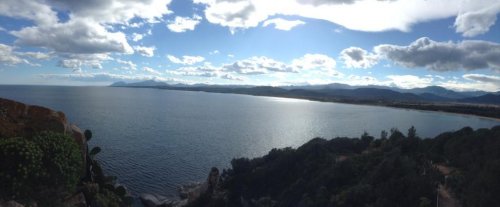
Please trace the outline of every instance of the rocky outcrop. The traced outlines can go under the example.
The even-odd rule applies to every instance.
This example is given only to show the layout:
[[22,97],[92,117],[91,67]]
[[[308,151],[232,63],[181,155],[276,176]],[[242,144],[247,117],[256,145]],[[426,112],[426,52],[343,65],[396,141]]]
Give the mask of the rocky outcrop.
[[69,123],[64,113],[39,106],[29,105],[14,101],[0,98],[0,139],[12,137],[31,137],[42,131],[51,131],[66,134],[72,136],[81,148],[82,154],[82,158],[86,164],[87,143],[82,131],[75,125]]
[[206,181],[201,183],[195,183],[179,186],[179,195],[180,199],[173,198],[168,198],[163,196],[152,194],[142,194],[140,197],[142,204],[147,207],[179,207],[186,206],[190,204],[203,197],[210,199],[215,193],[218,185],[220,176],[217,168],[213,167],[210,172]]

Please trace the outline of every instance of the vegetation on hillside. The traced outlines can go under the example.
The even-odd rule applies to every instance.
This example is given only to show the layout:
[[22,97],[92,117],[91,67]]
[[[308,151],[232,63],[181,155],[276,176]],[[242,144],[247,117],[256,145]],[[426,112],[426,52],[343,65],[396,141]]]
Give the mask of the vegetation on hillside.
[[[99,162],[94,158],[102,150],[98,147],[94,147],[89,153],[82,153],[81,149],[73,138],[64,134],[45,131],[32,137],[0,138],[0,201],[6,201],[13,200],[29,206],[67,206],[68,199],[79,193],[83,193],[85,201],[81,201],[93,206],[130,206],[133,200],[124,187],[115,185],[116,176],[105,176]],[[84,134],[88,142],[92,137],[91,131],[86,130]],[[83,156],[87,154],[87,166],[83,165]]]
[[[500,125],[491,129],[479,129],[475,131],[468,127],[457,131],[444,133],[432,139],[421,139],[413,126],[405,135],[396,129],[391,130],[390,133],[382,132],[380,138],[376,139],[365,133],[359,138],[336,138],[329,140],[316,138],[296,149],[288,148],[271,150],[266,156],[252,159],[243,158],[235,159],[231,162],[232,167],[223,172],[217,194],[224,196],[200,197],[204,200],[195,203],[200,206],[421,206],[435,206],[438,187],[444,185],[459,201],[464,206],[500,206],[500,176]],[[451,171],[447,178],[438,170],[437,166],[444,166]]]
[[26,202],[38,201],[41,206],[60,203],[62,198],[74,192],[84,167],[82,154],[77,144],[73,138],[63,134],[48,132],[44,132],[32,138],[14,138],[0,139],[0,183],[2,183],[2,187],[0,187],[0,198],[8,200],[20,200]]

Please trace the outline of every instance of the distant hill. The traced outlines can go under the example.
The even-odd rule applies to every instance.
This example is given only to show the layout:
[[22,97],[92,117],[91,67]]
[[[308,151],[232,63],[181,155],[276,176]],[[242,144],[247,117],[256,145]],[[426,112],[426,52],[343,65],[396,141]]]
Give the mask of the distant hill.
[[487,94],[485,95],[484,95],[476,97],[465,98],[460,100],[462,102],[473,103],[477,103],[496,104],[500,104],[500,94]]
[[164,86],[168,86],[168,84],[164,82],[152,80],[148,80],[144,81],[131,83],[127,83],[122,81],[118,82],[116,82],[110,85],[112,87],[149,87]]
[[376,86],[372,85],[366,86],[352,86],[345,84],[336,83],[320,85],[284,86],[279,87],[265,86],[237,85],[220,85],[198,84],[191,85],[185,84],[178,84],[170,85],[166,83],[152,80],[133,83],[118,82],[110,85],[114,87],[151,87],[174,90],[203,91],[207,92],[244,94],[264,96],[273,96],[299,98],[327,101],[356,102],[452,102],[460,102],[490,104],[500,104],[498,97],[500,94],[496,93],[489,94],[483,91],[478,91],[460,92],[451,90],[438,86],[432,86],[421,88],[406,89],[384,86]]
[[419,94],[434,94],[434,95],[446,98],[453,99],[459,99],[469,97],[471,97],[467,94],[466,94],[447,89],[443,87],[437,86],[429,86],[427,87],[421,88],[417,88],[402,90],[402,91],[410,93]]

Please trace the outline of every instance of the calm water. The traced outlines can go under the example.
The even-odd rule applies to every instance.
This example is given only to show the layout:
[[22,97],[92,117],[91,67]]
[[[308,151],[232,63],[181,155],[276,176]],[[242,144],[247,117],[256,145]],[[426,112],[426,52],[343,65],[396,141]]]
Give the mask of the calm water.
[[233,157],[253,157],[263,155],[273,148],[290,146],[296,147],[315,137],[358,136],[365,131],[378,136],[380,131],[396,127],[404,131],[412,125],[416,126],[418,135],[426,137],[434,136],[443,131],[459,129],[464,126],[470,126],[474,128],[489,127],[500,124],[498,121],[470,116],[379,107],[305,101],[301,100],[228,94],[174,91],[150,89],[116,88],[102,87],[0,86],[0,97],[12,99],[31,104],[41,105],[65,112],[69,120],[83,129],[91,129],[95,135],[89,145],[99,145],[104,150],[98,155],[107,173],[118,176],[120,183],[124,183],[135,194],[147,192],[165,195],[175,195],[177,186],[187,182],[204,180],[212,166],[227,167]]

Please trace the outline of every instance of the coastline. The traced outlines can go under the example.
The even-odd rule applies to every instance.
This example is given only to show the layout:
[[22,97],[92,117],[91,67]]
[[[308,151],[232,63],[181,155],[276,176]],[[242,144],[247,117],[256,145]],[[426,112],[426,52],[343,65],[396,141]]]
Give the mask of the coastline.
[[[467,103],[446,102],[442,103],[435,103],[429,102],[423,103],[387,102],[378,101],[372,100],[373,101],[359,100],[347,100],[343,101],[338,99],[334,99],[326,97],[320,99],[316,98],[296,96],[286,96],[272,95],[260,94],[238,93],[223,91],[218,91],[202,90],[195,88],[192,89],[188,88],[175,88],[171,87],[167,88],[153,86],[149,87],[143,86],[139,87],[135,86],[107,86],[110,87],[139,88],[147,88],[163,90],[182,91],[200,92],[224,94],[230,94],[247,95],[259,97],[269,97],[302,100],[326,103],[348,104],[355,105],[373,106],[413,110],[425,112],[434,112],[451,114],[471,116],[500,122],[500,116],[487,116],[477,113],[479,112],[463,113],[445,109],[449,106],[467,108],[482,109],[480,108],[496,109],[500,114],[500,105],[471,104]],[[440,110],[434,110],[430,107],[439,107]]]

